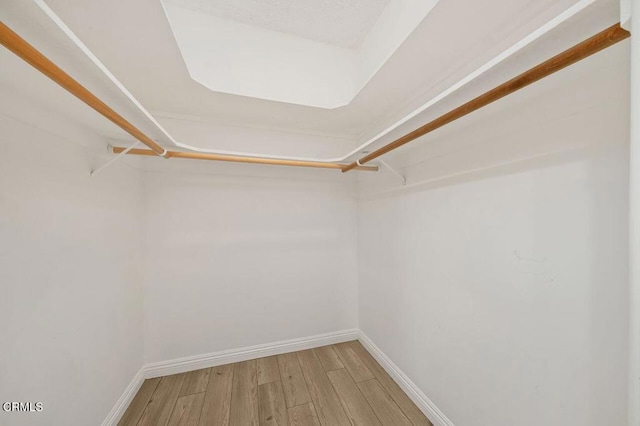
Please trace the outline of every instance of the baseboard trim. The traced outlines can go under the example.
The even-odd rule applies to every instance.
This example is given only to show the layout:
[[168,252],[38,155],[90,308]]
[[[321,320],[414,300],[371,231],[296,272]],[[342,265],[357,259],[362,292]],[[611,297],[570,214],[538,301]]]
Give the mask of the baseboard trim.
[[455,426],[437,407],[375,344],[371,339],[358,329],[350,329],[307,337],[223,351],[159,362],[144,365],[136,374],[103,422],[101,426],[115,426],[121,418],[145,379],[180,373],[258,358],[314,348],[358,339],[363,345],[435,426]]
[[444,414],[391,360],[367,335],[360,331],[358,339],[362,344],[418,407],[429,419],[435,426],[455,426]]
[[136,373],[136,374],[125,390],[116,403],[103,422],[101,426],[116,426],[136,394],[139,390],[145,380],[144,375],[144,367]]
[[148,364],[144,368],[145,378],[152,378],[222,365],[291,352],[359,339],[359,329],[350,329],[335,332],[259,345],[230,350],[211,353]]

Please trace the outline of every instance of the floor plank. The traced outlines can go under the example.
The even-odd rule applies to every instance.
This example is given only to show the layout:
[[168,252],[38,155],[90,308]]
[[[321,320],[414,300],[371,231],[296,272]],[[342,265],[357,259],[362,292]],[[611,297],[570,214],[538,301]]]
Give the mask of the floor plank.
[[340,369],[345,368],[335,350],[332,346],[325,346],[323,347],[315,348],[314,351],[316,355],[320,361],[325,371],[331,371]]
[[181,391],[180,396],[184,396],[199,393],[205,392],[208,384],[210,372],[210,368],[205,369],[197,370],[186,373],[186,377]]
[[[336,345],[216,367],[145,381],[122,417],[119,426],[135,426],[142,425],[255,426],[264,425],[319,426],[379,425],[388,426],[433,426],[404,392],[357,340]],[[370,375],[375,378],[362,380]]]
[[313,403],[309,403],[293,407],[288,409],[289,418],[290,422],[290,426],[320,426]]
[[280,375],[277,358],[274,356],[269,357],[261,358],[257,360],[258,375],[258,385],[260,385],[276,381],[280,381]]
[[316,412],[319,421],[322,426],[350,426],[351,424],[333,387],[313,350],[306,350],[297,353],[301,368],[307,384]]
[[154,378],[145,380],[119,422],[117,426],[135,426],[139,421],[147,405],[161,380],[161,378]]
[[286,405],[282,385],[280,381],[276,381],[259,385],[258,395],[259,403],[260,426],[287,426],[289,425]]
[[374,378],[373,373],[368,368],[349,344],[350,342],[334,345],[334,346],[343,364],[355,382],[359,382],[369,380]]
[[401,410],[409,419],[414,426],[432,426],[431,422],[425,416],[397,384],[369,353],[358,341],[354,341],[346,343],[360,358],[365,365],[374,373],[375,377],[382,386],[393,399]]
[[213,425],[220,426],[229,426],[229,421],[232,386],[232,381],[234,369],[234,364],[220,366],[211,368],[208,386],[205,395],[202,412],[200,417],[199,426],[209,426]]
[[257,366],[256,359],[248,361],[242,362],[235,364],[234,369],[233,386],[232,390],[231,403],[230,418],[229,422],[230,426],[259,426],[258,403]]
[[354,426],[381,426],[381,424],[372,408],[359,390],[356,384],[346,369],[341,369],[327,372],[329,378],[340,399],[349,419]]
[[288,354],[278,355],[277,357],[285,399],[288,408],[311,402],[311,398],[309,393],[308,388],[302,373],[296,353],[286,353]]
[[167,426],[197,426],[199,421],[203,406],[205,393],[201,393],[191,394],[184,396],[178,398]]
[[186,373],[182,373],[163,377],[161,380],[147,405],[142,417],[138,423],[138,426],[162,426],[166,425],[177,400],[182,386],[186,377]]
[[388,393],[383,388],[377,380],[373,379],[368,381],[358,383],[357,385],[363,395],[369,403],[382,425],[387,426],[413,426],[409,420],[402,412],[398,406]]

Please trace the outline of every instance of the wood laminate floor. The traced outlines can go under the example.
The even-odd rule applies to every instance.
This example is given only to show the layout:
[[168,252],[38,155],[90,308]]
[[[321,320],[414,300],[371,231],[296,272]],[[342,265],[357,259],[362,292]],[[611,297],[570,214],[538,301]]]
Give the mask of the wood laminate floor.
[[124,426],[162,426],[166,425],[213,426],[343,426],[357,425],[370,426],[382,425],[397,426],[432,426],[427,419],[400,388],[357,340],[344,343],[152,379],[146,380],[118,424]]

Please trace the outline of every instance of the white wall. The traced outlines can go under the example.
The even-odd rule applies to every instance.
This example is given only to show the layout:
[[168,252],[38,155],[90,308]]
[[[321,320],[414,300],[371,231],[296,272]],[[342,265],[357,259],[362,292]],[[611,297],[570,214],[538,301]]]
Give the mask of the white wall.
[[[326,179],[327,174],[340,177],[331,171],[323,171],[325,179],[295,180],[289,178],[228,176],[199,173],[149,172],[146,177],[145,298],[145,362],[161,361],[353,328],[357,327],[356,204],[351,180]],[[262,168],[238,168],[234,171],[246,170],[254,173]],[[226,165],[215,165],[218,174]]]
[[[96,178],[89,178],[89,166],[105,160],[95,155],[94,150],[1,114],[0,119],[0,320],[0,401],[43,402],[44,410],[40,413],[0,413],[0,425],[97,425],[103,421],[142,364],[142,310],[140,232],[142,179],[138,172],[121,163]],[[92,136],[84,132],[80,141],[89,142]],[[60,134],[71,135],[70,129],[60,129]],[[104,151],[104,141],[98,145]]]
[[[640,39],[634,36],[630,41],[630,118],[630,145],[629,206],[629,305],[629,376],[628,391],[629,417],[628,424],[632,426],[640,423],[640,259],[640,219],[637,215],[640,211],[640,121],[638,117],[640,110]],[[640,0],[620,0],[621,15],[620,19],[622,27],[633,32],[632,11],[636,17],[635,28],[639,28],[638,20],[640,16]]]
[[628,172],[628,74],[624,45],[510,98],[506,104],[499,103],[422,142],[421,147],[397,155],[412,164],[405,169],[411,187],[379,193],[380,182],[363,181],[359,212],[359,326],[456,426],[623,425],[627,422]]

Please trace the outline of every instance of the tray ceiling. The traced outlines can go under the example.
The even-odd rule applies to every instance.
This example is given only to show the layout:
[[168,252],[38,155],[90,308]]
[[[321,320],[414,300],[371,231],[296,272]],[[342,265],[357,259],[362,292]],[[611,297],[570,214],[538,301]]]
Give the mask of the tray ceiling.
[[390,0],[268,0],[165,0],[165,3],[222,18],[315,41],[350,49],[358,49],[367,35],[380,16]]
[[169,23],[191,78],[213,91],[282,102],[330,109],[348,105],[398,48],[439,0],[358,0],[344,1],[280,0],[268,1],[246,0],[162,0]]

